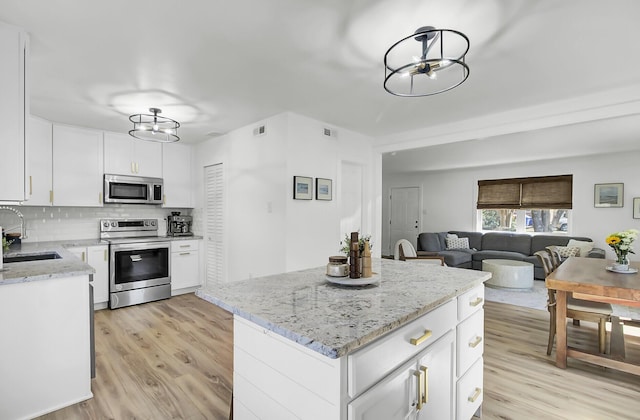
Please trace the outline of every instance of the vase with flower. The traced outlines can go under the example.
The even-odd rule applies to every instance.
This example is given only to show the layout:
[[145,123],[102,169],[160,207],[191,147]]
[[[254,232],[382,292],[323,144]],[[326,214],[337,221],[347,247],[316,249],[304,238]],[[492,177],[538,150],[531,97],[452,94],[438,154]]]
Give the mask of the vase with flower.
[[634,254],[632,245],[638,234],[638,230],[634,229],[629,229],[629,230],[613,233],[606,238],[606,243],[612,248],[616,255],[616,260],[612,267],[616,271],[629,271],[629,261],[628,254]]

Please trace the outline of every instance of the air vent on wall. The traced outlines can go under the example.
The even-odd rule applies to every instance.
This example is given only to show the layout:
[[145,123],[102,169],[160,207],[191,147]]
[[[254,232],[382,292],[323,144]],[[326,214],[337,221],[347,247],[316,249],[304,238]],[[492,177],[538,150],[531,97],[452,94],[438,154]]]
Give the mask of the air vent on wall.
[[254,129],[253,132],[254,136],[260,136],[265,134],[266,132],[266,128],[265,124]]
[[336,138],[337,136],[337,131],[329,128],[324,128],[323,131],[324,135],[329,137],[333,137]]

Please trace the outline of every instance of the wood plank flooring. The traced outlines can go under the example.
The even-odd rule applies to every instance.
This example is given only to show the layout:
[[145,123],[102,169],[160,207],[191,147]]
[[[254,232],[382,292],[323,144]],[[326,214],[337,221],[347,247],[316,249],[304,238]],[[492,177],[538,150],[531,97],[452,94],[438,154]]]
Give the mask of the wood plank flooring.
[[[166,300],[112,311],[104,310],[96,313],[97,378],[92,381],[94,398],[41,417],[49,419],[227,419],[232,387],[232,318],[229,313],[188,293]],[[640,418],[640,378],[635,376],[591,365],[570,359],[567,370],[556,369],[554,362],[555,352],[547,357],[548,312],[497,303],[486,302],[485,366],[483,419],[523,420],[536,419],[636,419]],[[594,325],[584,322],[581,327],[568,326],[571,345],[595,350],[597,346],[597,333]],[[640,359],[640,338],[627,335],[627,356]]]

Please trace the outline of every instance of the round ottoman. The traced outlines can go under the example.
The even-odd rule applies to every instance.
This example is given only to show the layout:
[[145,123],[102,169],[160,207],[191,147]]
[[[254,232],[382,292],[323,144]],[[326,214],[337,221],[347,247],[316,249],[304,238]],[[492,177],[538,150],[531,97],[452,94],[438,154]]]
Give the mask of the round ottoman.
[[485,282],[487,286],[499,288],[520,289],[529,289],[533,287],[533,276],[534,268],[533,264],[527,262],[504,259],[485,259],[482,263],[482,271],[492,272],[492,278]]

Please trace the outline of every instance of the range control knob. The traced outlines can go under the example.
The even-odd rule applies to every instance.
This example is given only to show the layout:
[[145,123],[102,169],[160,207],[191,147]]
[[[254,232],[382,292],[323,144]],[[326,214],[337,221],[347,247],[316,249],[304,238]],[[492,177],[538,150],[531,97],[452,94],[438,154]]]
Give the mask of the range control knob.
[[151,220],[151,226],[155,226],[156,225],[156,221],[155,220]]
[[117,225],[117,222],[113,221],[112,223],[111,221],[111,226],[114,227],[118,226]]
[[106,228],[109,227],[109,222],[105,222],[107,221],[103,222],[103,226]]
[[144,221],[144,226],[149,226],[149,221],[147,220]]

